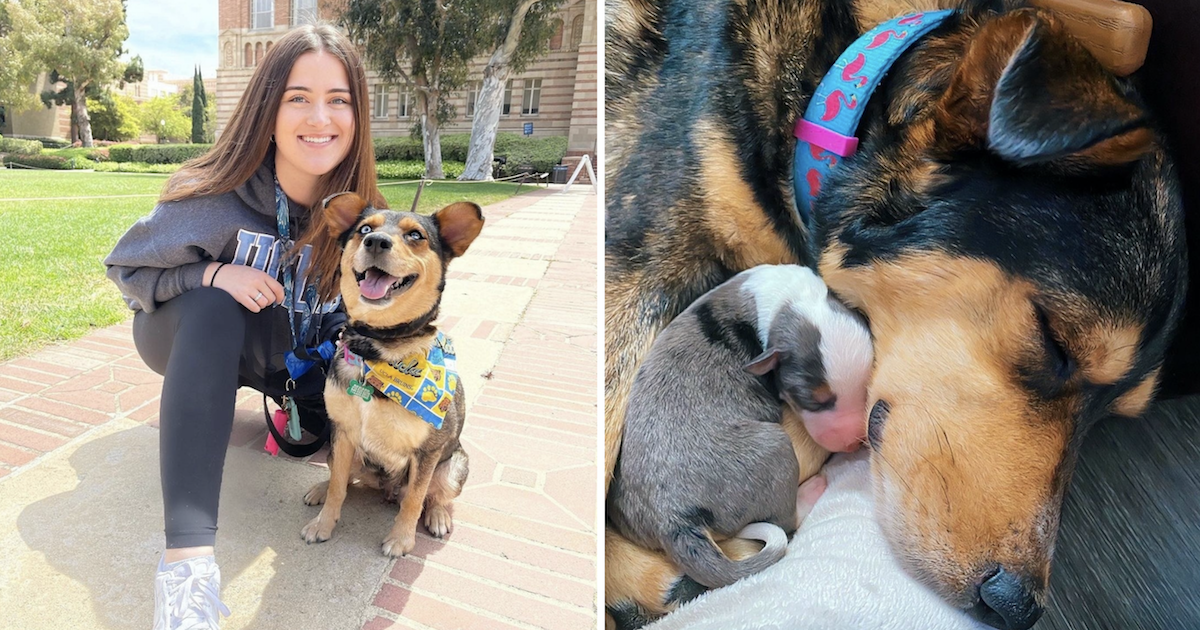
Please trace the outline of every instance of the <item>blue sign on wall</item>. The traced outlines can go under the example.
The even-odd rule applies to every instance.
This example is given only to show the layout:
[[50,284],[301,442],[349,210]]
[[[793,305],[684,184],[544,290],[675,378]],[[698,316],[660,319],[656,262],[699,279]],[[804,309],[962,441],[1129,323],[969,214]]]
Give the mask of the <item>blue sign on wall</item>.
[[524,135],[528,136],[532,135],[533,131],[533,122],[525,122],[524,125]]

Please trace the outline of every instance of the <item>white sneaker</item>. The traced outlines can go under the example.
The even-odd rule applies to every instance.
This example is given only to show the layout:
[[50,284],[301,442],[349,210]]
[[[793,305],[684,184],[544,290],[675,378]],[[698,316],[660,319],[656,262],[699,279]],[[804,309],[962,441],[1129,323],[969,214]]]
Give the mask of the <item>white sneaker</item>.
[[220,571],[213,555],[190,558],[167,565],[161,558],[155,582],[155,597],[154,630],[219,630],[219,612],[228,618],[230,611],[219,599],[220,581]]

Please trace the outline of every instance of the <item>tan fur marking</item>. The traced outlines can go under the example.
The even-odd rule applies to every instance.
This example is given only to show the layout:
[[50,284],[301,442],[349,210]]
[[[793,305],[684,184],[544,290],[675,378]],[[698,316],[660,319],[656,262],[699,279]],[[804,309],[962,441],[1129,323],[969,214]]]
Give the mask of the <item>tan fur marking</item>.
[[609,527],[605,529],[605,605],[610,607],[631,601],[651,614],[661,615],[671,611],[674,607],[665,605],[664,601],[670,589],[680,574],[678,569],[664,554],[644,549],[634,544]]
[[961,4],[960,0],[873,0],[869,2],[854,2],[854,9],[860,35],[884,22],[907,14],[951,8],[956,8]]
[[1104,385],[1115,383],[1127,373],[1133,364],[1141,334],[1141,327],[1134,325],[1120,326],[1100,324],[1076,337],[1075,343],[1068,346],[1078,358],[1081,370],[1086,378],[1093,383]]
[[1118,398],[1111,407],[1112,412],[1119,415],[1132,418],[1138,417],[1146,410],[1153,398],[1160,374],[1160,367],[1152,371],[1136,386]]
[[1141,128],[1105,140],[1074,155],[1081,161],[1099,164],[1112,165],[1127,164],[1139,159],[1154,149],[1154,134],[1149,128]]
[[799,482],[802,483],[819,472],[820,468],[828,458],[830,453],[818,445],[812,439],[803,425],[802,419],[789,406],[784,405],[781,421],[781,425],[790,438],[799,466]]
[[[400,238],[414,230],[418,231],[422,236],[428,238],[426,231],[422,225],[415,219],[410,217],[403,217],[397,224]],[[421,241],[418,247],[428,247],[427,241]]]
[[875,340],[876,366],[869,399],[887,401],[892,409],[883,429],[882,447],[871,459],[879,517],[903,563],[937,576],[945,597],[953,604],[969,604],[956,598],[967,592],[991,562],[1042,575],[1048,570],[1048,552],[1058,518],[1043,511],[1055,501],[1054,475],[1069,436],[1071,401],[1031,409],[1027,394],[1013,376],[1013,366],[1033,347],[1036,323],[1030,301],[1034,289],[1028,282],[1007,276],[991,262],[931,253],[905,255],[898,260],[847,269],[835,265],[842,252],[832,247],[823,255],[821,268],[830,287],[853,304],[866,308]]
[[699,146],[706,147],[699,155],[701,179],[706,187],[704,215],[705,226],[713,236],[727,264],[735,268],[747,268],[762,264],[779,264],[795,262],[794,256],[777,234],[747,183],[742,178],[734,144],[716,126],[706,121],[700,121],[694,131]]

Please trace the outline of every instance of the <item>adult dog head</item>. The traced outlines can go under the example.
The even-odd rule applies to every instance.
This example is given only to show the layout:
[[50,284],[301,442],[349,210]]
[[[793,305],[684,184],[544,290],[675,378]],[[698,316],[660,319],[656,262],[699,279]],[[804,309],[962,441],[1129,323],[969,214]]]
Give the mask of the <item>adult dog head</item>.
[[1082,438],[1094,421],[1111,414],[1136,418],[1153,395],[1166,346],[1183,306],[1186,270],[1182,217],[1172,169],[1130,84],[1112,77],[1048,14],[1023,8],[1002,14],[963,14],[902,59],[876,95],[858,155],[833,171],[816,203],[820,271],[833,291],[868,316],[877,347],[868,426],[878,513],[886,535],[906,568],[947,600],[997,627],[1028,628],[1041,615],[1062,500]]

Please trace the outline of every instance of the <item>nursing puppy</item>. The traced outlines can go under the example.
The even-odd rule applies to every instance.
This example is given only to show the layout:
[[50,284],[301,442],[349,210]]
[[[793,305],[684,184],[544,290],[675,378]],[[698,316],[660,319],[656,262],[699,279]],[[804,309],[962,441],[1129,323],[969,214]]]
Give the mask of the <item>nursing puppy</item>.
[[[803,516],[796,511],[798,482],[815,474],[830,452],[853,450],[866,434],[866,388],[872,361],[871,336],[860,319],[828,295],[824,284],[809,268],[788,265],[757,267],[741,273],[697,300],[661,333],[634,380],[625,424],[623,448],[607,499],[607,516],[620,535],[647,549],[661,550],[691,578],[708,589],[724,586],[769,567],[785,554],[786,538],[796,531]],[[725,556],[714,542],[735,536],[766,541],[763,551],[737,562]],[[801,487],[803,514],[825,486],[819,482]]]
[[381,549],[387,556],[403,556],[414,548],[417,519],[424,513],[424,524],[431,534],[440,538],[452,530],[450,503],[460,493],[468,471],[468,458],[459,441],[465,413],[465,392],[449,361],[444,365],[446,375],[424,372],[427,382],[444,381],[447,398],[422,384],[418,389],[423,396],[428,391],[444,413],[439,427],[383,393],[389,387],[373,374],[364,376],[365,365],[387,376],[387,366],[404,373],[412,372],[412,356],[431,356],[431,347],[453,356],[434,325],[445,283],[448,261],[463,254],[482,228],[483,220],[479,205],[459,201],[429,216],[371,208],[357,196],[346,193],[327,199],[324,218],[331,233],[337,235],[343,248],[340,265],[340,289],[349,320],[326,380],[325,401],[333,425],[329,483],[316,484],[304,497],[309,506],[325,502],[320,513],[301,530],[307,543],[328,541],[338,520],[349,483],[365,462],[384,473],[384,486],[402,483],[399,514]]

